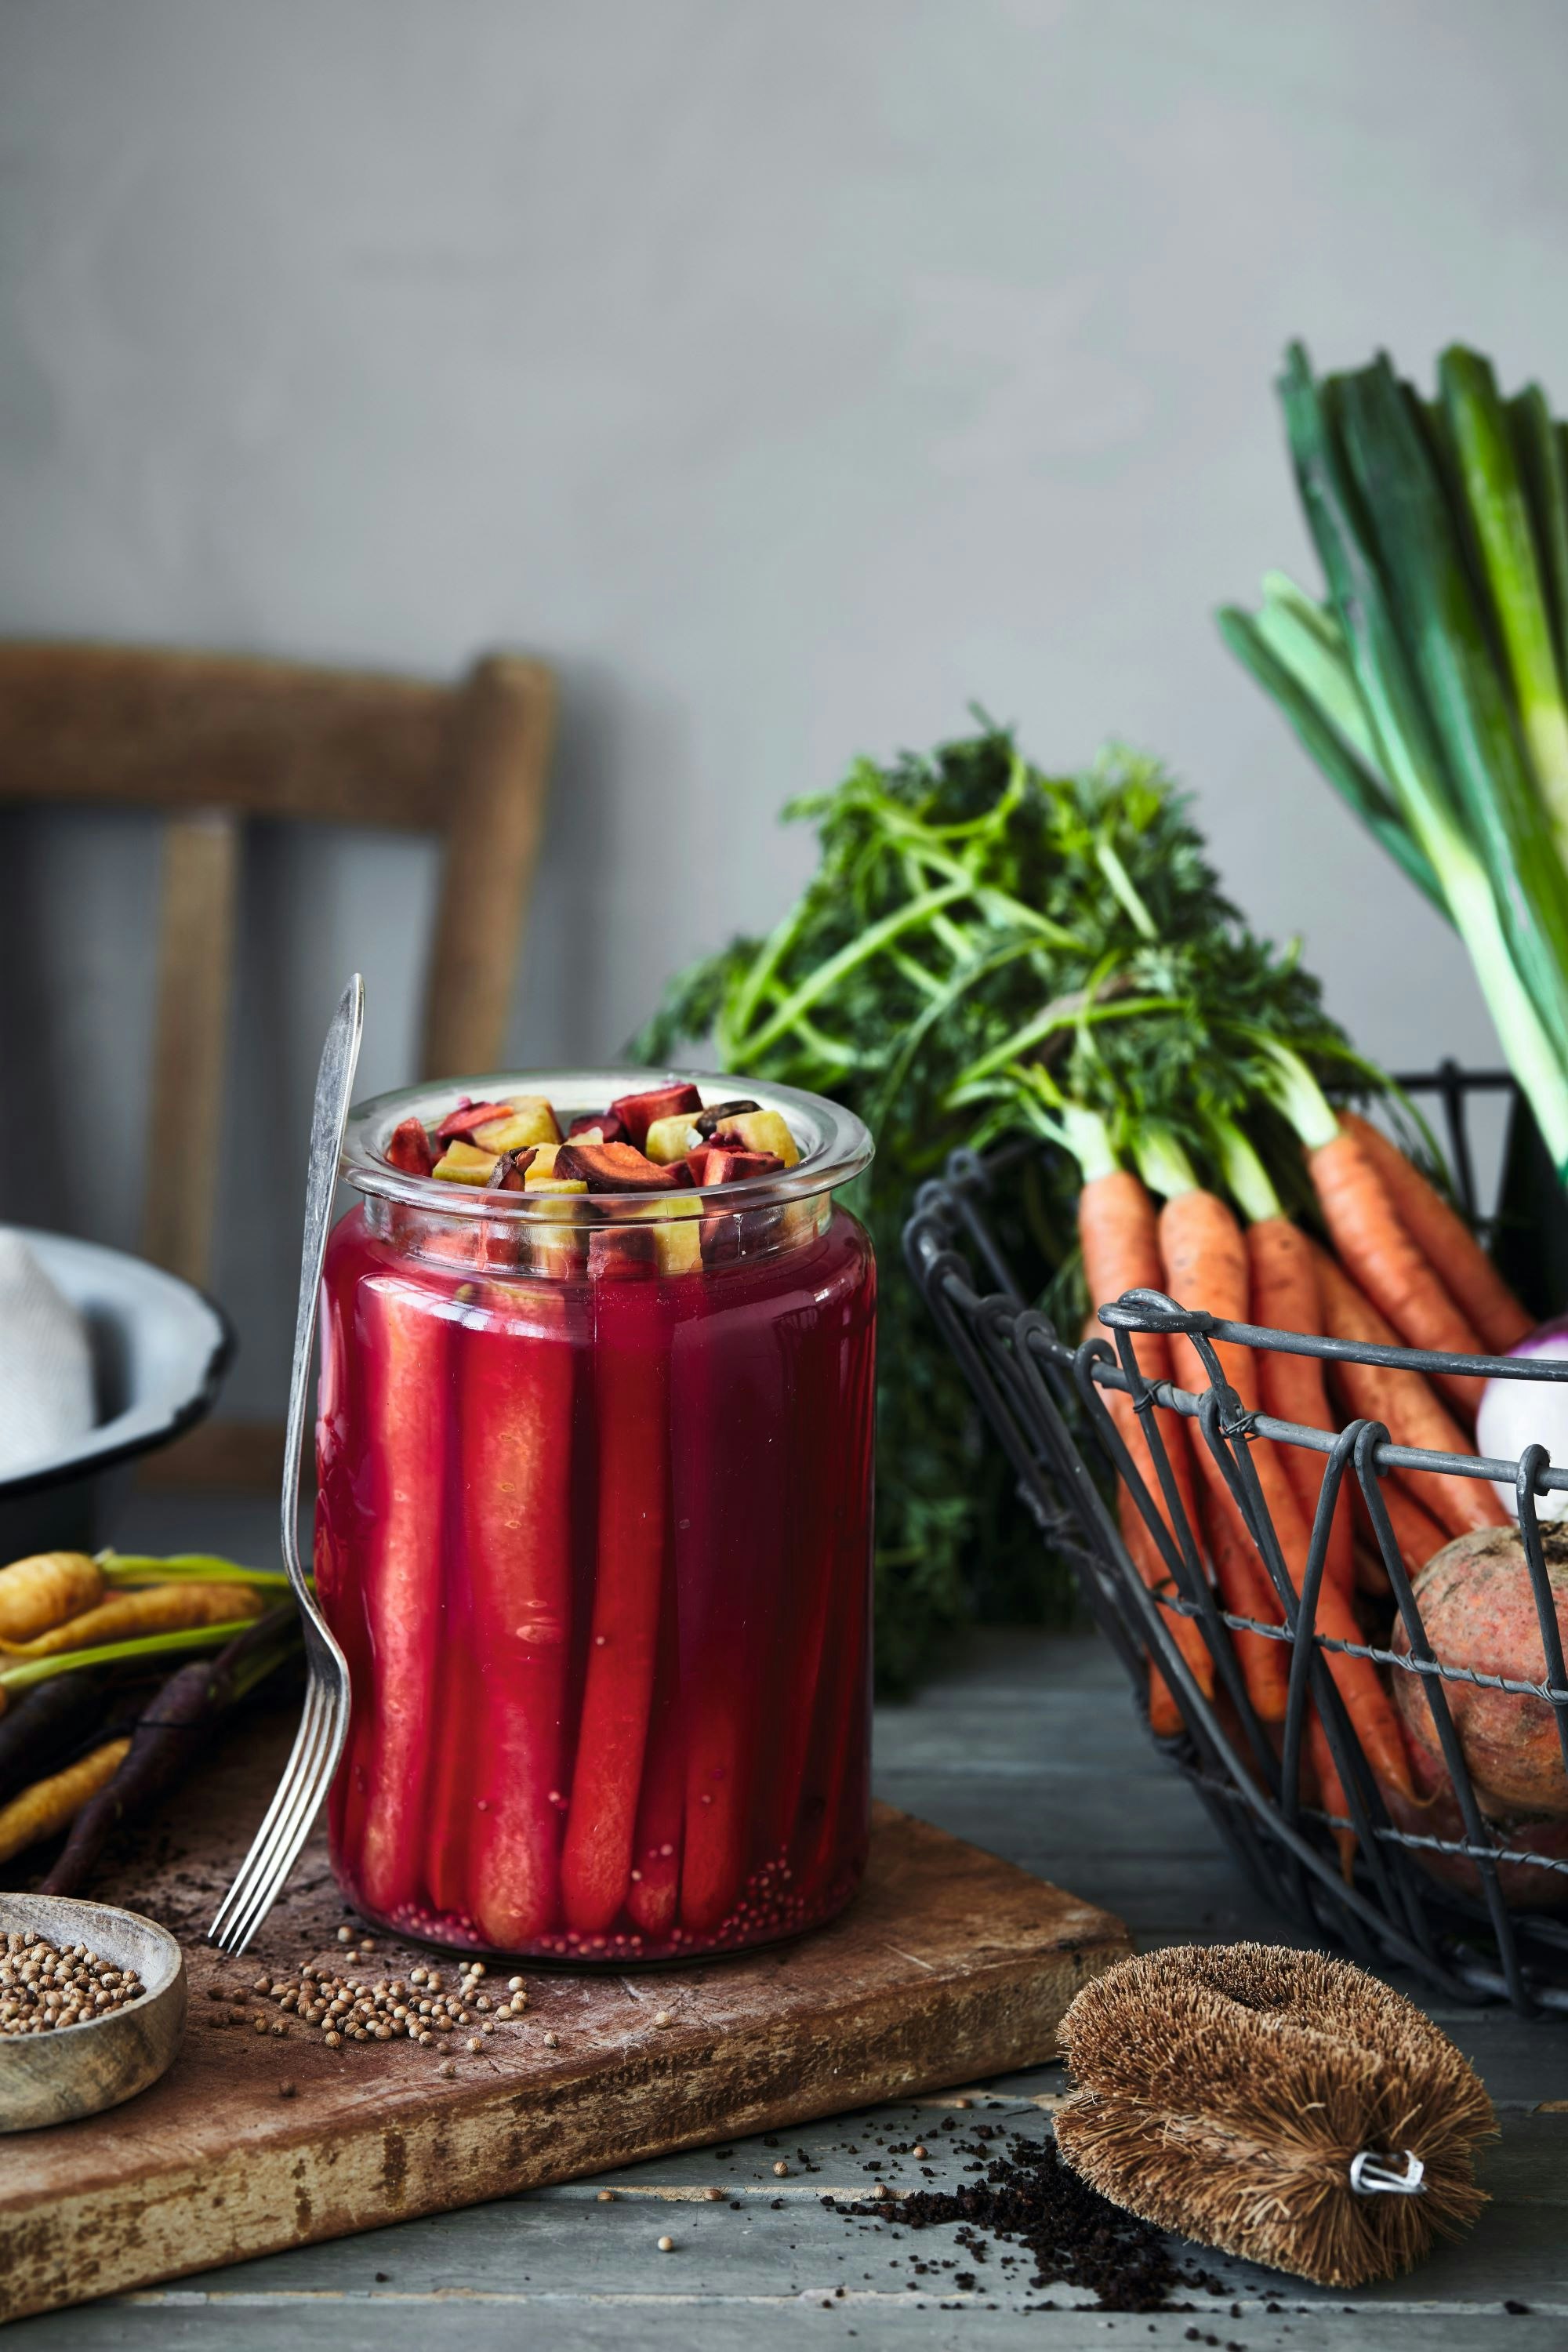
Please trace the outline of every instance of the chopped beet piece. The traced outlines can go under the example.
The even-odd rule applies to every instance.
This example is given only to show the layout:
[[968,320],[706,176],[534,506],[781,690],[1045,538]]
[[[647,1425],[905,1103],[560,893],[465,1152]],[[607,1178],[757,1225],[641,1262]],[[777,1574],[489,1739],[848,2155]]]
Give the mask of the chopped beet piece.
[[606,1192],[677,1190],[679,1181],[674,1170],[658,1167],[628,1143],[589,1145],[568,1142],[559,1147],[554,1162],[554,1175],[584,1181],[592,1192]]
[[707,1108],[695,1121],[699,1133],[706,1139],[711,1138],[717,1128],[729,1117],[753,1112],[761,1107],[751,1098],[737,1098]]
[[600,1141],[606,1143],[626,1140],[626,1131],[623,1120],[616,1112],[608,1111],[601,1114],[585,1114],[574,1119],[567,1129],[568,1139],[592,1129],[597,1129]]
[[657,1271],[654,1231],[649,1225],[616,1223],[592,1231],[588,1242],[588,1268],[591,1280],[649,1279]]
[[405,1172],[420,1176],[429,1176],[436,1162],[426,1131],[417,1118],[411,1116],[399,1124],[387,1143],[384,1155],[389,1163]]
[[453,1110],[441,1121],[436,1130],[437,1139],[443,1141],[468,1138],[476,1129],[496,1120],[509,1118],[512,1114],[511,1106],[506,1103],[479,1102],[462,1105]]
[[771,1174],[780,1170],[784,1164],[775,1155],[746,1152],[710,1145],[689,1155],[682,1165],[690,1171],[691,1181],[700,1187],[709,1187]]
[[611,1114],[621,1120],[626,1139],[640,1150],[650,1126],[655,1120],[682,1113],[699,1114],[703,1107],[698,1088],[688,1083],[679,1083],[637,1095],[621,1097],[611,1105]]
[[525,1191],[524,1172],[536,1157],[537,1147],[530,1147],[522,1150],[501,1154],[488,1181],[486,1188],[519,1192]]

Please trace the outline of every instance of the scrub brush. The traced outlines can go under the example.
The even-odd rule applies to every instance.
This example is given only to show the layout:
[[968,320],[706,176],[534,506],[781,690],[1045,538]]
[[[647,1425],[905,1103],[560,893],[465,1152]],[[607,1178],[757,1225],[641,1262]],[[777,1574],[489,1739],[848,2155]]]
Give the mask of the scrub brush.
[[1473,2147],[1497,2127],[1482,2083],[1452,2042],[1410,2002],[1360,1969],[1311,1952],[1243,1943],[1161,1950],[1121,1962],[1078,1993],[1063,2021],[1062,2041],[1079,2088],[1057,2114],[1058,2146],[1072,2168],[1111,2201],[1154,2224],[1224,2252],[1331,2286],[1350,2287],[1406,2269],[1472,2221],[1486,2198],[1473,2179]]

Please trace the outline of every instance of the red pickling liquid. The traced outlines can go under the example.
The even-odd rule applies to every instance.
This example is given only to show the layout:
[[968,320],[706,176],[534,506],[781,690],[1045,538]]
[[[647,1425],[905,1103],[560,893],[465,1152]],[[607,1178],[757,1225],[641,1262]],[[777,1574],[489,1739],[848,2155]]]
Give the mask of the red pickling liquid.
[[348,1743],[329,1806],[333,1864],[350,1903],[383,1924],[452,1948],[620,1964],[741,1948],[795,1934],[834,1915],[857,1888],[868,1849],[874,1271],[865,1232],[842,1208],[794,1246],[679,1276],[552,1279],[480,1272],[424,1255],[380,1208],[359,1206],[332,1233],[323,1286],[315,1569],[321,1606],[350,1662],[353,1700]]

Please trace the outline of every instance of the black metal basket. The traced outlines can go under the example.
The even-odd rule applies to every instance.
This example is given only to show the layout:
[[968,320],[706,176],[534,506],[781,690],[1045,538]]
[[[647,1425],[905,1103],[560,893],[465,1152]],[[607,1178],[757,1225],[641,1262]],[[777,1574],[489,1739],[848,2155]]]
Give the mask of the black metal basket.
[[[954,1154],[942,1180],[923,1186],[904,1237],[910,1270],[1016,1475],[1020,1493],[1049,1547],[1072,1560],[1086,1606],[1121,1657],[1146,1708],[1150,1662],[1164,1675],[1184,1719],[1180,1735],[1155,1742],[1187,1776],[1257,1885],[1284,1913],[1370,1964],[1406,1968],[1450,2000],[1510,2001],[1520,2014],[1568,2013],[1568,1820],[1558,1853],[1513,1841],[1483,1813],[1448,1706],[1446,1685],[1466,1683],[1548,1704],[1568,1771],[1568,1672],[1537,1517],[1536,1495],[1568,1486],[1540,1444],[1507,1463],[1395,1447],[1380,1423],[1355,1421],[1338,1436],[1247,1412],[1224,1379],[1213,1341],[1412,1369],[1568,1381],[1568,1364],[1452,1357],[1308,1338],[1222,1321],[1152,1292],[1131,1292],[1109,1313],[1117,1348],[1097,1338],[1072,1349],[1020,1295],[984,1215],[987,1197],[1040,1148],[1031,1142],[990,1155]],[[1521,1682],[1436,1661],[1388,1518],[1380,1483],[1395,1467],[1512,1483],[1547,1668],[1545,1683]],[[1442,1836],[1394,1822],[1325,1661],[1332,1649],[1420,1678],[1458,1816]],[[1227,1612],[1204,1575],[1161,1437],[1155,1402],[1186,1416],[1217,1463],[1283,1607],[1283,1626]],[[1334,1501],[1346,1476],[1357,1479],[1378,1543],[1408,1649],[1335,1640],[1317,1630],[1316,1614]],[[1253,1436],[1307,1448],[1328,1462],[1300,1591],[1287,1570],[1248,1448]],[[1278,1752],[1250,1700],[1231,1636],[1249,1631],[1290,1645],[1287,1708]],[[1475,1093],[1510,1087],[1506,1073],[1463,1074],[1449,1066],[1405,1085],[1442,1095],[1456,1178],[1466,1207],[1475,1206],[1466,1107]],[[1146,1385],[1137,1368],[1133,1333],[1189,1333],[1209,1376],[1204,1393]],[[1304,1798],[1301,1769],[1309,1696],[1318,1708],[1349,1811],[1332,1816]],[[1168,1589],[1153,1594],[1132,1562],[1107,1496],[1121,1479],[1168,1569]],[[1106,1387],[1131,1392],[1159,1475],[1165,1516],[1157,1508],[1101,1398]],[[1177,1613],[1196,1621],[1214,1668],[1215,1698],[1205,1696],[1173,1635]],[[1353,1875],[1343,1863],[1335,1832],[1354,1834]],[[1563,1916],[1538,1894],[1562,1883]]]

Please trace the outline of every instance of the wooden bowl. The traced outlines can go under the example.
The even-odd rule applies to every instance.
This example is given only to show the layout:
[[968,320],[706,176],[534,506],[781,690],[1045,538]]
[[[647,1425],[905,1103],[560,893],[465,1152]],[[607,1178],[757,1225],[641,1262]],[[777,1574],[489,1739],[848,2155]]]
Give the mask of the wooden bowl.
[[183,1954],[174,1937],[153,1922],[121,1909],[68,1898],[0,1893],[0,1937],[17,1931],[43,1936],[59,1948],[79,1941],[113,1966],[134,1968],[147,1990],[137,2001],[82,2023],[47,2033],[0,2036],[0,2134],[42,2127],[87,2116],[129,2099],[153,2083],[171,2064],[183,2037],[186,2009],[186,1983]]

